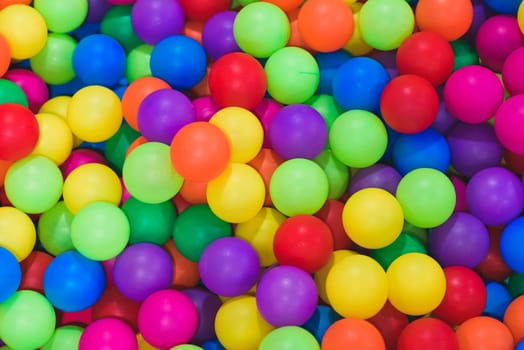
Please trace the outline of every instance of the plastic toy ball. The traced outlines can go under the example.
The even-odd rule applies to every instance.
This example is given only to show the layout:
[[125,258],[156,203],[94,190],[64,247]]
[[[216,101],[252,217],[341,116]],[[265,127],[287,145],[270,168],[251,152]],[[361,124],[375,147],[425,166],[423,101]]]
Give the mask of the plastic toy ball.
[[42,350],[55,350],[72,348],[77,347],[83,330],[81,327],[72,325],[65,325],[57,328],[49,340],[42,348]]
[[502,322],[494,318],[486,316],[479,316],[468,319],[457,328],[455,333],[461,350],[473,350],[482,347],[505,350],[509,350],[514,349],[514,340],[509,328]]
[[186,16],[190,19],[198,21],[206,21],[215,14],[228,10],[231,4],[229,0],[199,0],[195,1],[191,0],[178,0],[183,9]]
[[133,28],[138,37],[146,43],[152,45],[156,45],[157,43],[171,35],[176,35],[182,33],[185,21],[184,14],[184,10],[178,1],[162,0],[137,0],[133,6],[131,14],[131,20]]
[[397,350],[413,350],[417,349],[438,350],[459,350],[458,341],[452,328],[442,320],[432,317],[416,319],[405,327],[399,335]]
[[415,17],[417,26],[423,31],[435,32],[439,34],[448,41],[452,41],[457,39],[464,35],[471,26],[473,19],[473,3],[469,0],[419,0],[415,9]]
[[34,225],[30,218],[27,214],[16,208],[7,206],[0,207],[0,245],[8,250],[15,255],[18,261],[22,261],[31,254],[36,242],[36,230]]
[[43,16],[49,31],[56,33],[65,33],[73,31],[81,25],[87,16],[88,10],[88,2],[84,0],[73,0],[75,1],[65,0],[60,1],[52,0],[35,0],[33,4],[34,8]]
[[520,48],[516,49],[508,55],[502,67],[502,77],[504,85],[510,95],[516,95],[524,93],[524,82],[521,78],[521,72],[524,72],[524,49]]
[[3,283],[0,289],[0,302],[4,302],[6,300],[14,294],[18,288],[20,284],[22,276],[22,272],[19,264],[15,255],[10,251],[4,247],[0,247],[0,261],[3,267],[2,271],[0,273]]
[[368,321],[357,318],[344,318],[333,323],[326,331],[321,343],[322,349],[329,350],[344,350],[349,348],[364,349],[384,350],[386,349],[384,340],[380,332],[373,324]]
[[524,106],[524,95],[517,95],[509,98],[501,104],[495,115],[494,124],[496,135],[500,142],[509,150],[519,155],[524,155],[524,144],[522,136],[522,116],[524,112],[522,106]]
[[138,344],[137,339],[134,331],[126,322],[116,318],[102,318],[104,319],[97,320],[88,325],[83,331],[79,341],[78,348],[80,350],[84,350],[108,347],[115,350],[138,349]]
[[318,350],[321,348],[312,334],[300,327],[292,326],[286,326],[274,330],[264,337],[259,346],[259,350],[278,350],[293,349],[293,348],[305,350]]
[[235,41],[233,27],[238,12],[233,11],[224,11],[215,14],[205,22],[202,32],[202,44],[207,54],[211,59],[216,60],[226,54],[240,51],[240,49]]
[[10,161],[14,161],[22,158],[30,154],[36,146],[39,135],[39,130],[38,123],[33,113],[27,108],[18,104],[8,103],[0,104],[0,159]]

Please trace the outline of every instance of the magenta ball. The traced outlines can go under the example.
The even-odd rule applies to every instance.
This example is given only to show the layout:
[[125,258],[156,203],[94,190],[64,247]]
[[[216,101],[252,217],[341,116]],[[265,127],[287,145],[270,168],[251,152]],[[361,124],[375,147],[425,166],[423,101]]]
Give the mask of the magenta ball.
[[460,68],[451,74],[444,86],[444,101],[449,112],[456,118],[464,122],[473,124],[485,122],[494,116],[498,108],[503,101],[504,93],[502,84],[496,74],[487,68],[476,65],[471,65]]
[[504,147],[515,154],[524,155],[524,95],[517,95],[509,98],[503,103],[497,111],[494,121],[494,126],[497,137]]
[[366,168],[359,169],[350,181],[349,190],[349,194],[351,195],[362,189],[373,187],[384,189],[395,196],[397,187],[402,177],[398,171],[393,167],[382,163],[378,163]]
[[503,65],[502,72],[502,77],[505,87],[510,95],[524,94],[524,47],[520,47],[512,52],[506,59]]
[[516,49],[524,45],[524,37],[521,32],[516,16],[497,15],[487,19],[480,27],[477,33],[475,45],[476,50],[483,65],[497,72],[501,72],[503,67],[504,62],[508,56],[512,52]]
[[102,154],[94,150],[85,148],[79,148],[72,151],[68,158],[61,164],[60,168],[62,172],[64,179],[74,170],[78,167],[85,164],[92,163],[96,163],[106,165],[108,164],[106,160]]
[[201,343],[205,341],[213,339],[216,337],[214,323],[216,315],[222,303],[221,299],[215,294],[203,288],[190,288],[182,290],[182,292],[191,299],[196,308],[198,317],[198,327],[191,341],[193,343]]
[[292,104],[284,107],[277,112],[271,122],[269,130],[269,135],[273,149],[284,159],[301,158],[312,159],[319,155],[326,145],[328,134],[327,126],[321,114],[312,107],[304,104]]
[[161,247],[151,243],[139,243],[127,247],[117,258],[113,270],[113,274],[114,282],[121,293],[130,299],[136,301],[142,301],[155,292],[170,287],[173,276],[173,262],[169,254]]
[[114,318],[102,318],[91,323],[85,328],[81,335],[78,346],[79,350],[132,350],[138,348],[138,342],[134,331],[128,324],[121,320]]
[[192,339],[196,332],[198,324],[198,316],[196,308],[191,299],[180,291],[171,289],[158,291],[151,295],[144,301],[140,307],[138,315],[138,328],[141,334],[146,341],[153,346],[162,349],[168,349],[178,345],[187,343]]
[[260,262],[257,253],[251,245],[244,240],[234,237],[226,237],[214,241],[206,247],[199,261],[199,270],[202,282],[212,292],[222,296],[231,297],[238,296],[248,292],[256,283],[258,279],[260,268]]
[[192,102],[195,112],[195,119],[198,121],[209,121],[211,118],[220,108],[214,101],[210,96],[202,96],[196,98],[192,100]]
[[456,202],[454,211],[457,212],[467,211],[466,190],[466,184],[457,176],[451,176],[451,181],[454,187],[456,195]]
[[184,126],[196,120],[194,107],[189,98],[181,92],[173,89],[162,89],[149,94],[141,103],[138,110],[137,118],[139,130],[148,141],[155,142],[160,142],[169,145],[177,132]]
[[37,113],[42,105],[49,99],[49,91],[45,81],[36,74],[29,70],[23,69],[12,69],[4,74],[3,78],[11,81],[17,84],[25,94],[28,100],[29,107],[33,113]]
[[478,172],[471,178],[466,187],[466,198],[469,211],[478,218],[485,224],[489,226],[502,226],[519,216],[524,208],[524,191],[522,183],[519,178],[511,171],[501,167],[490,167],[482,170]]
[[228,53],[241,51],[238,46],[234,37],[233,26],[237,13],[236,11],[225,11],[217,13],[207,20],[202,31],[202,44],[207,54],[213,61]]
[[308,273],[301,269],[293,266],[277,266],[266,270],[258,284],[256,292],[256,301],[258,309],[265,320],[270,324],[276,327],[289,326],[299,326],[305,323],[313,314],[317,306],[318,294],[315,284],[312,277]]
[[147,44],[154,45],[163,39],[172,35],[181,34],[183,30],[185,22],[185,18],[183,9],[178,0],[137,0],[133,6],[131,13],[131,20],[132,26],[137,36]]
[[253,112],[258,118],[262,124],[264,131],[264,139],[263,148],[272,148],[271,141],[268,136],[271,123],[275,115],[282,107],[282,105],[272,99],[268,98],[264,98],[253,110]]

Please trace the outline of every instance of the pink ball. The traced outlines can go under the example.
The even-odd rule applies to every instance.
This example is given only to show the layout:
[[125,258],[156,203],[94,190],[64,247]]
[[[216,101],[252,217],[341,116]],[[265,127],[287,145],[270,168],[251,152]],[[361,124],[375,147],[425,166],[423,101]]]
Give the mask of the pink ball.
[[80,338],[79,345],[79,350],[138,350],[138,344],[136,336],[132,328],[125,323],[125,322],[115,318],[103,318],[93,322],[85,328]]
[[505,86],[509,94],[512,95],[524,94],[524,47],[520,47],[512,52],[506,59],[503,66],[502,71],[502,78]]
[[193,100],[192,103],[195,110],[195,116],[197,121],[209,121],[211,118],[220,108],[214,101],[210,96],[202,96],[204,97],[199,97]]
[[98,152],[94,150],[88,149],[77,149],[73,150],[68,158],[65,162],[61,164],[60,168],[62,172],[64,178],[66,178],[73,170],[82,165],[90,163],[98,163],[106,165],[108,164],[103,155]]
[[122,195],[120,203],[121,207],[131,196],[131,195],[127,189],[124,183],[123,178],[120,178],[120,182],[122,187]]
[[483,22],[478,31],[476,38],[476,49],[482,64],[497,72],[501,72],[505,60],[510,53],[519,47],[524,46],[524,37],[521,32],[516,17],[512,16],[496,15]]
[[263,127],[265,136],[263,146],[265,148],[272,148],[271,142],[269,136],[269,130],[271,122],[276,113],[282,108],[282,105],[272,99],[265,98],[253,109],[253,113],[257,116],[261,123]]
[[116,261],[116,257],[109,260],[102,261],[102,265],[104,269],[106,277],[106,284],[107,286],[112,285],[114,284],[113,269]]
[[517,95],[507,99],[500,107],[495,115],[494,126],[496,135],[502,145],[512,152],[519,155],[524,155],[524,95]]
[[466,192],[466,185],[459,177],[455,176],[451,176],[451,181],[454,187],[456,195],[456,203],[454,211],[457,212],[463,212],[467,211]]
[[138,320],[138,328],[144,339],[153,346],[163,349],[167,349],[182,344],[188,343],[192,338],[196,332],[198,324],[197,310],[191,299],[180,291],[168,289],[155,292],[146,298],[139,309]]
[[476,124],[485,122],[492,118],[503,101],[504,97],[504,92],[502,84],[496,74],[487,68],[477,65],[469,65],[461,68],[452,73],[445,84],[444,89],[444,100],[447,110],[456,118],[466,123]]
[[3,78],[11,81],[17,84],[23,91],[27,97],[30,110],[34,113],[37,113],[42,105],[49,99],[49,92],[46,83],[36,74],[31,71],[24,69],[13,69],[7,72],[6,72]]

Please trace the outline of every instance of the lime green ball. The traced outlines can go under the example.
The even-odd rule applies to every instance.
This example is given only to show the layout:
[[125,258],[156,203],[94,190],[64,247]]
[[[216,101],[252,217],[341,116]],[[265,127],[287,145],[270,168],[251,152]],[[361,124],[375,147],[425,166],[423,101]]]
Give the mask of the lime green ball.
[[411,253],[415,252],[419,253],[428,254],[424,246],[420,240],[413,236],[407,233],[402,232],[398,237],[393,243],[385,247],[371,251],[371,257],[374,259],[386,270],[393,261],[400,256],[407,253]]
[[182,344],[184,345],[179,345],[172,348],[169,350],[203,350],[203,348],[195,345],[189,344]]
[[153,204],[143,202],[131,196],[122,206],[122,210],[126,215],[130,224],[130,238],[129,240],[131,244],[143,242],[150,242],[158,245],[162,245],[170,239],[172,234],[176,217],[176,209],[171,201]]
[[324,204],[328,198],[329,190],[329,181],[327,176],[323,169],[318,164],[311,160],[299,158],[295,158],[286,161],[279,165],[271,178],[269,187],[271,198],[276,209],[286,216],[303,215],[311,215],[317,212]]
[[42,347],[42,350],[74,350],[78,349],[79,342],[83,331],[84,330],[80,327],[72,325],[68,325],[57,328],[50,340]]
[[264,58],[268,57],[278,50],[286,46],[290,36],[290,24],[287,15],[278,6],[265,2],[255,2],[247,5],[240,10],[235,18],[233,26],[233,32],[235,40],[239,47],[245,52],[255,57]]
[[153,50],[153,45],[143,44],[136,47],[129,52],[127,59],[126,73],[126,77],[129,83],[130,83],[140,78],[148,76],[152,76],[150,65],[151,54]]
[[189,207],[179,214],[174,226],[173,234],[173,238],[175,245],[179,251],[185,258],[194,262],[198,262],[204,250],[209,244],[218,239],[224,237],[232,236],[232,228],[230,224],[224,221],[215,215],[207,204],[197,204]]
[[136,34],[133,28],[131,20],[131,15],[132,5],[126,6],[114,6],[109,9],[104,16],[101,22],[100,31],[101,33],[112,37],[118,41],[124,48],[127,53],[144,42],[140,39]]
[[413,225],[423,228],[432,228],[442,224],[451,216],[455,207],[456,199],[456,195],[454,187],[450,179],[443,173],[435,169],[427,168],[420,168],[412,171],[405,175],[401,180],[397,188],[396,196],[403,210],[405,219],[407,221]]
[[329,184],[329,188],[328,199],[338,199],[345,193],[348,187],[350,176],[349,168],[338,160],[333,154],[331,150],[325,149],[313,160],[322,167],[327,176]]
[[37,292],[29,290],[22,290],[14,293],[9,299],[0,304],[0,338],[9,348],[16,349],[36,349],[44,345],[50,339],[54,332],[56,323],[56,317],[54,309],[47,299],[41,294]]
[[90,259],[98,261],[108,260],[113,258],[123,251],[129,241],[130,231],[129,221],[124,213],[119,207],[107,202],[92,202],[79,210],[74,217],[71,226],[71,238],[74,246],[81,254]]
[[258,2],[260,0],[237,0],[238,4],[238,5],[245,6],[252,3]]
[[139,132],[132,128],[126,123],[122,123],[122,124],[116,134],[115,134],[105,142],[104,153],[106,159],[114,170],[120,175],[121,174],[127,151],[132,142],[140,136]]
[[49,31],[57,33],[66,33],[74,30],[81,26],[87,16],[88,10],[88,0],[34,0],[33,5],[36,10],[41,14],[45,21]]
[[329,131],[333,123],[344,111],[336,102],[333,96],[329,95],[322,94],[320,95],[316,95],[309,99],[305,103],[312,107],[320,113],[326,123]]
[[369,0],[363,4],[359,14],[361,35],[365,43],[376,49],[386,51],[398,48],[405,39],[413,33],[415,22],[415,17],[411,6],[404,0]]
[[320,345],[312,334],[303,328],[295,326],[283,326],[275,329],[265,336],[259,346],[258,350],[293,350],[297,349],[304,350],[320,350]]
[[450,42],[454,55],[454,64],[453,71],[465,66],[472,65],[479,65],[479,57],[475,50],[473,46],[463,39],[458,39],[458,40]]
[[344,164],[350,167],[359,168],[364,168],[372,165],[379,161],[386,151],[388,140],[387,131],[382,121],[374,114],[368,111],[362,110],[350,110],[339,116],[334,122],[329,132],[329,144],[335,157]]
[[58,167],[53,161],[46,157],[37,155],[32,155],[15,162],[9,169],[5,178],[4,186],[7,197],[14,206],[23,211],[30,214],[42,213],[50,209],[57,203],[60,198],[62,193],[63,183],[62,173]]
[[318,87],[320,74],[318,65],[315,59],[310,53],[303,49],[298,47],[286,47],[277,51],[269,57],[264,67],[267,79],[267,90],[274,99],[284,104],[294,104],[303,103],[313,96]]
[[74,216],[67,208],[63,201],[59,201],[56,205],[42,214],[38,222],[37,231],[39,241],[47,252],[55,256],[74,249],[74,248],[71,238],[71,225]]
[[50,33],[43,49],[36,55],[30,59],[30,63],[31,69],[43,79],[47,83],[57,85],[64,84],[74,79],[75,75],[72,62],[73,53],[76,47],[77,43],[72,37],[66,34]]
[[28,101],[27,97],[21,87],[15,83],[9,80],[5,79],[0,79],[0,104],[9,103],[13,103],[21,105],[28,107]]
[[427,246],[428,240],[428,231],[427,229],[418,227],[413,225],[408,222],[405,221],[404,224],[402,231],[404,233],[406,233],[418,239],[425,246]]

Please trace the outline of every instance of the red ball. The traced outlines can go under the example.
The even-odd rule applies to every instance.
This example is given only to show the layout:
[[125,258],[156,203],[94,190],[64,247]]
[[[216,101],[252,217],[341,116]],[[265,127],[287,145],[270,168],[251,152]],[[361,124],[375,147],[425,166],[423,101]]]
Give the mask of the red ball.
[[512,270],[506,263],[502,257],[500,250],[500,238],[502,234],[502,228],[498,227],[488,227],[488,230],[490,238],[490,243],[488,252],[482,262],[475,267],[475,269],[480,275],[480,276],[486,280],[493,281],[502,282],[512,274]]
[[368,320],[370,322],[379,330],[386,344],[386,349],[396,349],[398,338],[403,330],[409,323],[408,316],[399,311],[387,301],[386,303],[379,313]]
[[353,247],[353,243],[348,236],[345,231],[343,226],[342,217],[343,210],[345,204],[341,201],[332,199],[328,199],[324,205],[315,215],[317,217],[324,221],[329,227],[333,236],[333,250],[351,249]]
[[458,341],[452,328],[444,322],[438,319],[432,318],[420,318],[410,323],[401,333],[398,339],[397,350],[459,350]]
[[411,74],[407,74],[396,77],[387,84],[382,93],[380,101],[380,110],[385,122],[394,130],[401,133],[410,134],[421,132],[430,126],[437,116],[439,105],[439,101],[437,93],[434,87],[428,80],[416,75]]
[[92,308],[92,320],[94,321],[99,319],[111,317],[120,319],[127,322],[130,325],[137,331],[138,313],[141,303],[129,299],[122,294],[115,285],[107,287],[98,301]]
[[262,100],[265,94],[267,85],[266,75],[262,66],[256,59],[247,54],[239,52],[235,52],[221,56],[211,67],[209,74],[208,82],[211,95],[213,99],[220,107],[235,106],[251,109],[258,105]]
[[273,245],[274,253],[277,260],[281,265],[290,265],[300,268],[309,273],[314,273],[324,266],[329,260],[333,251],[333,237],[328,225],[320,219],[314,216],[306,215],[297,215],[287,219],[280,225],[275,234]]
[[216,13],[229,10],[231,0],[178,0],[183,9],[186,17],[192,20],[200,21],[204,21],[208,19]]
[[42,294],[44,293],[43,286],[43,278],[45,271],[54,257],[44,252],[37,251],[33,251],[29,256],[20,263],[22,274],[22,279],[19,288],[21,290],[31,290],[36,291]]
[[417,32],[408,37],[400,46],[397,52],[396,59],[397,68],[400,74],[413,74],[418,75],[426,79],[435,86],[442,84],[448,78],[452,71],[454,64],[454,55],[453,50],[449,42],[440,35],[433,32]]
[[460,266],[450,266],[443,269],[446,280],[446,293],[440,305],[433,311],[433,315],[441,320],[453,325],[458,325],[470,318],[480,316],[486,304],[487,296],[485,285],[479,275],[474,271],[466,267]]
[[36,119],[33,113],[27,108],[19,104],[8,103],[4,104],[0,104],[0,159],[14,161],[23,158],[31,153],[35,147],[37,143],[39,135],[39,127]]

